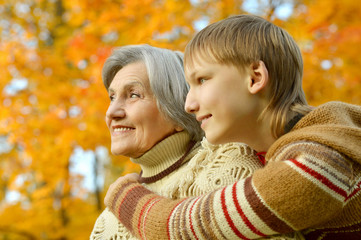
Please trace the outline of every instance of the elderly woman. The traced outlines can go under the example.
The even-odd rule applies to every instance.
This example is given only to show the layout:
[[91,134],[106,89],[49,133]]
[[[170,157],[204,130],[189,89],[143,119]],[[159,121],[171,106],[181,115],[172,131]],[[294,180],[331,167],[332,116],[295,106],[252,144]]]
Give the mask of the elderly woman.
[[[106,120],[111,136],[111,150],[113,154],[126,156],[130,157],[132,162],[139,164],[142,170],[142,174],[140,180],[147,188],[164,196],[174,198],[199,195],[229,184],[250,174],[261,165],[253,150],[246,145],[238,143],[232,143],[214,146],[203,140],[201,149],[199,141],[204,136],[197,120],[183,109],[188,89],[184,76],[182,54],[178,52],[152,47],[148,45],[134,45],[115,49],[112,54],[106,61],[103,68],[103,80],[111,101],[106,116]],[[96,222],[90,239],[135,239],[108,209],[105,209]]]
[[[154,191],[159,192],[162,186],[166,183],[174,171],[194,156],[200,146],[199,141],[202,137],[203,133],[198,123],[194,117],[186,113],[184,109],[184,104],[188,88],[184,79],[182,54],[177,52],[153,47],[146,45],[128,46],[115,49],[112,54],[106,61],[103,67],[102,76],[104,84],[109,94],[110,102],[106,115],[106,122],[111,135],[111,152],[115,155],[122,155],[130,157],[131,161],[140,165],[142,172],[141,181]],[[132,236],[119,224],[117,219],[106,209],[97,220],[90,239],[117,239],[122,238],[127,239]]]

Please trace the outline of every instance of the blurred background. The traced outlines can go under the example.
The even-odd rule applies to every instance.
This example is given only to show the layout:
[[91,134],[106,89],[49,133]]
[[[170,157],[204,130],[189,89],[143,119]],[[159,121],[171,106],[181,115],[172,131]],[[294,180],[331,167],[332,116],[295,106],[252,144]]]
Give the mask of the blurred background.
[[103,200],[107,187],[119,176],[128,172],[139,171],[126,157],[113,157],[109,151],[110,139],[104,119],[109,100],[101,79],[101,67],[114,46],[144,43],[182,51],[193,35],[208,24],[235,14],[250,13],[262,16],[287,30],[299,44],[304,58],[304,87],[310,105],[318,105],[331,100],[339,100],[361,105],[361,59],[359,55],[361,48],[361,7],[358,1],[302,0],[119,0],[0,0],[0,239],[50,239],[55,240],[88,239],[96,219],[104,207]]

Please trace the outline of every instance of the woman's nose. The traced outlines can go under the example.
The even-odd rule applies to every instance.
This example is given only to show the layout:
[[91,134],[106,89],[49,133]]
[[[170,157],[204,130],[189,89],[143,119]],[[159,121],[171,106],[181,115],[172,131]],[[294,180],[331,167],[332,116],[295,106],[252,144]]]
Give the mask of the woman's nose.
[[123,105],[118,102],[112,102],[108,108],[108,109],[106,113],[106,117],[110,119],[119,118],[124,118],[126,115],[126,113]]
[[187,96],[185,104],[185,108],[186,112],[190,113],[194,113],[198,111],[199,109],[199,105],[195,98],[194,99],[193,94],[190,90],[187,95]]

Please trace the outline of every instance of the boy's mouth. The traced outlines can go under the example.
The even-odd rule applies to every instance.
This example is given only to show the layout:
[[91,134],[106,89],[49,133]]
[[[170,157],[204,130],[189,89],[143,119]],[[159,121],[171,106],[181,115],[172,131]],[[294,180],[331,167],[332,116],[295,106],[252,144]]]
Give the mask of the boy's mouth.
[[201,122],[201,126],[203,129],[203,126],[207,121],[211,116],[212,118],[212,114],[207,114],[209,115],[200,116],[202,117],[197,117],[197,121]]

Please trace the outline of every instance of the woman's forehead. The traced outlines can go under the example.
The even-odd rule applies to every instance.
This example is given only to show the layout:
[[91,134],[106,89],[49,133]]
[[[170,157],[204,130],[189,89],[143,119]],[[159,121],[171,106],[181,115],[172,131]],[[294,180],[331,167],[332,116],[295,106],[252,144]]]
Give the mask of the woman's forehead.
[[147,71],[144,63],[140,62],[135,62],[137,63],[132,63],[125,66],[118,71],[115,75],[109,87],[110,88],[112,88],[112,86],[139,85],[143,85],[144,87],[148,87],[149,85],[149,79]]

